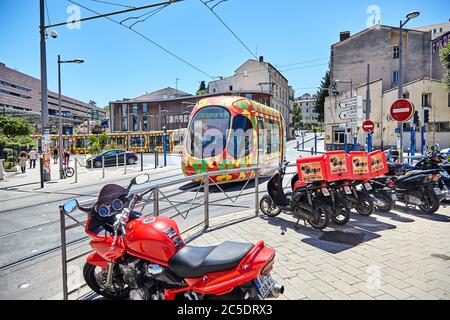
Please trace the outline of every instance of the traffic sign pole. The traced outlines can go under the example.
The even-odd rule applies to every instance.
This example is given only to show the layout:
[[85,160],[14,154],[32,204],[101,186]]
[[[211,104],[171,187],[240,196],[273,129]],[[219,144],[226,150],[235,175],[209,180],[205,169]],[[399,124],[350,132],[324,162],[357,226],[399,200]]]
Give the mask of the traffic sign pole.
[[407,99],[403,99],[399,97],[392,105],[390,110],[390,114],[393,119],[399,123],[397,128],[398,138],[398,146],[400,158],[400,161],[403,162],[403,123],[409,120],[413,116],[414,112],[414,107],[412,103]]
[[372,133],[368,133],[367,139],[368,151],[368,152],[372,152]]

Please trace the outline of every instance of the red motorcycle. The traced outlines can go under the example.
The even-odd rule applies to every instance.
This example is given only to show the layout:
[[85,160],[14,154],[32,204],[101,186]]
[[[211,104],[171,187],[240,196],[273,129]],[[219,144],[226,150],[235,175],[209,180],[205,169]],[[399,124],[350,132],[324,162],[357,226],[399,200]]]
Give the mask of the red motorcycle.
[[257,245],[227,241],[217,246],[197,247],[186,245],[183,241],[175,221],[166,217],[158,216],[143,216],[133,209],[152,188],[140,193],[130,191],[132,186],[149,182],[149,175],[142,175],[133,179],[127,189],[112,183],[103,187],[95,204],[90,208],[82,208],[76,200],[71,200],[63,205],[63,210],[68,213],[78,209],[88,214],[88,218],[85,231],[92,239],[90,243],[93,251],[88,257],[83,269],[84,279],[92,290],[109,299],[124,299],[129,298],[138,300],[185,299],[193,300],[210,299],[246,299],[259,300],[270,297],[277,297],[284,291],[284,287],[276,283],[270,275],[274,262],[275,251],[267,246],[260,240]]

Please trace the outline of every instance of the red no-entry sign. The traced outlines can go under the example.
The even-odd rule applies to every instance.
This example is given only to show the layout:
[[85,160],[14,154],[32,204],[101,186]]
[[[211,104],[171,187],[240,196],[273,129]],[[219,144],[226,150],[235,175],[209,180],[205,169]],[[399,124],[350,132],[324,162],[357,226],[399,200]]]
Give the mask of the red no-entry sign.
[[375,125],[373,121],[371,120],[367,120],[362,124],[362,128],[365,132],[370,133],[372,133],[374,131]]
[[411,101],[407,99],[397,99],[392,105],[390,111],[391,117],[396,121],[401,122],[405,122],[409,120],[412,116],[414,112],[414,107]]

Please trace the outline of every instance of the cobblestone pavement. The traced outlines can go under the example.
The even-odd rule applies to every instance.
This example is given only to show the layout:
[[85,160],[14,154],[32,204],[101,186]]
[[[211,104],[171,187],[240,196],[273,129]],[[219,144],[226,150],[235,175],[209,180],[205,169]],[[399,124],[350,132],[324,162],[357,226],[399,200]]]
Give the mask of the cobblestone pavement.
[[285,286],[285,293],[279,298],[286,299],[331,299],[335,300],[350,299],[450,299],[450,207],[443,206],[435,215],[425,215],[413,209],[397,206],[392,213],[386,214],[375,213],[372,217],[365,217],[354,214],[350,222],[344,227],[332,225],[322,232],[301,224],[295,229],[295,219],[282,213],[278,218],[255,217],[252,211],[243,212],[214,219],[208,232],[196,235],[190,234],[193,245],[214,245],[226,240],[256,242],[263,239],[266,244],[276,249],[276,261],[273,271],[274,278]]

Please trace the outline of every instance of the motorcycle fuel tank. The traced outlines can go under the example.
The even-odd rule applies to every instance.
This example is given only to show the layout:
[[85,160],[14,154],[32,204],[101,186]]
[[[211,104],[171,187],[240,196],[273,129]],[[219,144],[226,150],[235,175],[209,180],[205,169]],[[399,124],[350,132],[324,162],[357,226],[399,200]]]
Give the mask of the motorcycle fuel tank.
[[135,254],[152,261],[166,264],[169,260],[184,244],[175,221],[166,217],[143,217],[132,221],[127,226],[127,236],[125,242],[126,247],[130,254]]

